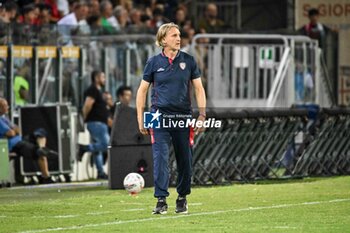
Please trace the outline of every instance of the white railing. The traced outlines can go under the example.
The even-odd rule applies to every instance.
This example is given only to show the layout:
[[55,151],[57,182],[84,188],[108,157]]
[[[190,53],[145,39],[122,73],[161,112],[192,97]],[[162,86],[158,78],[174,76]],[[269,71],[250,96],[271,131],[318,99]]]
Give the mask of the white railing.
[[327,82],[326,70],[322,68],[321,59],[317,42],[307,37],[302,36],[265,35],[257,34],[198,34],[193,39],[190,51],[195,58],[202,72],[203,81],[206,87],[208,98],[209,107],[289,107],[293,104],[316,103],[325,108],[332,102],[331,95],[323,95],[330,92],[330,87]]
[[267,100],[267,107],[281,107],[290,106],[292,98],[288,98],[288,96],[293,96],[293,92],[288,93],[288,80],[289,82],[287,73],[290,63],[291,58],[290,57],[290,50],[288,47],[284,52],[281,62],[278,68],[277,75],[276,73],[275,81],[272,86],[269,96]]

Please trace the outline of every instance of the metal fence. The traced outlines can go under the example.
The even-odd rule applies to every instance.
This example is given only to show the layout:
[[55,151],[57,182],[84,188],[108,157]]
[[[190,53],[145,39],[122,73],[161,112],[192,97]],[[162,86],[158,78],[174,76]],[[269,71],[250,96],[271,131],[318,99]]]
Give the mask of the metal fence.
[[[347,131],[350,123],[350,110],[339,111],[325,108],[320,122],[308,117],[310,112],[304,109],[270,109],[268,110],[250,110],[230,111],[218,113],[208,113],[208,116],[223,120],[223,127],[219,129],[209,129],[195,139],[193,162],[193,183],[197,185],[205,185],[229,183],[235,181],[241,181],[245,182],[262,179],[274,179],[313,176],[344,175],[350,174],[350,135]],[[171,150],[170,162],[171,184],[176,186],[176,163],[174,151]]]
[[191,52],[196,58],[203,75],[210,103],[214,107],[289,107],[293,104],[310,102],[319,104],[324,107],[335,105],[334,93],[327,74],[317,42],[305,36],[297,36],[242,34],[200,34],[195,36],[192,45]]
[[7,98],[11,107],[11,110],[15,110],[19,104],[15,100],[16,90],[14,90],[16,85],[16,79],[25,79],[28,85],[29,97],[26,104],[35,104],[40,105],[52,103],[70,103],[79,109],[82,105],[83,101],[83,93],[85,89],[90,83],[90,74],[92,70],[97,69],[105,72],[107,79],[105,90],[110,92],[115,99],[116,95],[116,89],[122,84],[131,86],[135,93],[141,79],[143,67],[148,58],[154,54],[156,50],[154,43],[154,36],[146,35],[138,35],[103,36],[95,37],[90,36],[80,37],[68,37],[80,46],[69,45],[71,46],[20,46],[16,45],[0,46],[0,91],[1,95]]
[[305,150],[301,157],[298,160],[293,170],[293,174],[300,176],[318,176],[345,175],[350,174],[350,134],[348,130],[350,125],[350,113],[349,109],[323,109],[321,119],[321,123],[318,130],[319,131],[314,137],[309,146]]

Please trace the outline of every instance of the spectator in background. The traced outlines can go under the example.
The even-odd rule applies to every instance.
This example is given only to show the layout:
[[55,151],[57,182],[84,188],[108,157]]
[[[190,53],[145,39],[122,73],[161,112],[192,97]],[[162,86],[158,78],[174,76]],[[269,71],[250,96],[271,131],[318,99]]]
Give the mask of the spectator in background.
[[118,6],[114,9],[113,14],[117,20],[119,26],[119,30],[121,30],[125,29],[128,24],[128,13],[126,9],[124,7],[120,5],[121,6]]
[[60,14],[57,4],[57,0],[44,0],[44,3],[48,5],[50,8],[51,17],[50,18],[51,21],[56,23],[56,22],[60,21],[59,20],[63,15]]
[[15,105],[19,106],[23,106],[24,105],[28,102],[29,94],[29,83],[27,79],[27,78],[29,75],[29,68],[28,64],[23,64],[19,69],[17,74],[14,79],[14,84],[13,88],[14,88],[15,101]]
[[84,104],[82,112],[84,119],[87,124],[87,128],[90,133],[93,143],[88,145],[79,145],[78,161],[80,161],[85,152],[89,152],[93,153],[95,163],[98,173],[98,179],[106,179],[108,178],[103,169],[103,153],[107,150],[109,139],[108,126],[107,124],[109,115],[106,102],[103,98],[102,91],[106,81],[105,75],[103,72],[94,70],[92,73],[91,78],[91,85],[84,93]]
[[151,27],[151,17],[146,14],[143,14],[141,17],[141,21],[145,27],[150,29]]
[[114,24],[117,22],[114,16],[113,15],[113,8],[112,4],[109,0],[105,0],[100,3],[101,22],[101,26],[103,27],[103,32],[104,30],[105,34],[112,34],[116,32],[116,30],[112,24],[112,23]]
[[119,87],[116,92],[117,100],[118,101],[114,102],[113,101],[112,95],[108,92],[104,92],[104,93],[103,97],[107,104],[107,108],[109,112],[109,117],[108,124],[110,128],[112,127],[114,114],[115,113],[115,109],[117,105],[122,104],[126,106],[129,106],[131,102],[132,98],[132,88],[128,86],[124,86],[124,85],[120,87]]
[[175,12],[179,5],[179,0],[156,0],[156,7],[157,7],[161,8],[163,12],[163,16],[168,19],[170,20],[168,21],[174,21]]
[[327,34],[331,31],[331,29],[324,25],[320,23],[319,22],[319,12],[316,8],[312,8],[308,11],[309,23],[305,25],[298,30],[302,35],[305,35],[313,39],[318,40],[319,44],[319,47],[324,48],[324,47],[326,43],[326,38]]
[[122,104],[128,106],[130,105],[132,98],[132,88],[128,86],[122,86],[118,88],[116,94],[118,101],[116,104]]
[[86,1],[81,1],[74,3],[74,11],[71,13],[67,15],[60,20],[58,22],[58,30],[65,38],[59,42],[64,44],[73,42],[69,39],[71,35],[82,34],[86,34],[90,33],[90,30],[88,25],[86,19],[88,15],[88,9],[89,11],[88,5]]
[[79,3],[75,0],[68,0],[69,8],[69,13],[72,13],[73,12],[75,8],[77,3]]
[[49,5],[45,4],[39,4],[40,13],[38,19],[38,24],[41,25],[51,25],[49,24],[54,23],[51,19],[52,19],[51,14],[51,7]]
[[8,12],[5,10],[5,6],[4,4],[0,2],[0,23],[9,23],[10,21]]
[[191,26],[191,22],[190,21],[187,17],[186,15],[186,11],[182,8],[178,8],[175,13],[175,24],[179,25],[182,28],[186,26]]
[[25,6],[24,7],[22,10],[22,17],[20,17],[20,22],[29,25],[33,25],[35,24],[37,19],[38,13],[36,12],[39,8],[34,5],[34,4],[30,4]]
[[130,25],[131,25],[138,28],[142,28],[144,25],[142,21],[141,20],[141,11],[138,9],[132,9],[130,12]]
[[166,23],[169,23],[169,20],[163,16],[163,10],[160,8],[156,8],[153,12],[153,19],[151,21],[151,26],[153,29],[157,29],[162,25]]
[[88,6],[86,1],[80,1],[74,4],[74,11],[71,13],[67,15],[60,20],[58,21],[58,25],[65,25],[74,26],[78,26],[81,22],[86,20],[88,12]]
[[40,13],[39,2],[38,4],[34,4],[34,13],[35,17],[32,23],[32,25],[38,25],[38,21]]
[[13,29],[13,35],[12,39],[14,44],[32,44],[35,40],[36,42],[36,31],[34,26],[37,25],[38,16],[37,14],[37,10],[38,10],[40,14],[40,9],[33,4],[30,4],[25,6],[22,10],[22,15],[19,15],[17,19],[17,23],[21,23],[24,25],[16,25]]
[[11,28],[9,27],[11,19],[10,18],[10,12],[8,12],[5,6],[5,4],[0,3],[0,44],[7,44],[9,41],[9,34],[8,36],[9,31]]
[[97,0],[90,0],[89,3],[89,14],[88,12],[89,17],[94,16],[100,16],[100,2]]
[[103,31],[101,25],[101,20],[100,16],[96,15],[92,15],[87,18],[87,22],[89,26],[91,31],[91,35],[93,36],[102,35],[103,33]]
[[18,7],[16,3],[11,1],[9,1],[4,4],[5,11],[7,12],[7,13],[10,20],[11,21],[13,22],[15,20],[17,13]]
[[198,24],[199,30],[205,30],[206,33],[214,33],[221,32],[224,27],[225,27],[225,23],[220,19],[216,16],[218,16],[218,12],[217,7],[214,3],[211,3],[207,5],[204,18],[200,20]]
[[38,4],[38,5],[40,9],[40,14],[38,20],[38,24],[41,26],[36,29],[38,29],[37,38],[39,42],[39,44],[43,45],[50,44],[55,44],[57,39],[56,35],[53,32],[52,34],[53,24],[55,24],[56,23],[52,21],[51,12],[51,7],[46,4]]
[[46,148],[46,131],[43,129],[39,129],[33,132],[33,141],[27,140],[23,140],[20,135],[20,131],[19,127],[11,123],[9,119],[5,116],[8,112],[9,107],[7,102],[4,98],[0,98],[0,138],[8,138],[8,145],[9,151],[14,152],[19,156],[29,157],[37,161],[42,176],[39,182],[45,184],[49,183],[53,183],[48,168],[48,164],[47,157],[51,151]]
[[128,86],[123,85],[118,88],[116,92],[117,101],[115,102],[113,102],[113,100],[112,96],[109,92],[105,92],[104,94],[104,98],[107,104],[107,108],[109,112],[110,115],[109,116],[108,124],[109,128],[109,133],[111,133],[111,129],[113,124],[113,120],[116,107],[116,106],[121,104],[129,107],[132,99],[132,88]]
[[100,6],[100,2],[97,0],[90,0],[89,3],[89,11],[88,13],[87,22],[89,26],[91,31],[91,35],[94,36],[100,35],[104,33],[104,31],[102,27],[101,26],[101,21]]

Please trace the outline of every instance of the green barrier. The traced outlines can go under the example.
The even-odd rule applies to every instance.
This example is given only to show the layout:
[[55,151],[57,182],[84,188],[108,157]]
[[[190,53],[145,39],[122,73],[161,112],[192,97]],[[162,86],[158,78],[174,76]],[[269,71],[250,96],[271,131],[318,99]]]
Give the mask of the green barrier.
[[9,161],[8,143],[6,139],[0,139],[0,184],[9,184],[10,180]]

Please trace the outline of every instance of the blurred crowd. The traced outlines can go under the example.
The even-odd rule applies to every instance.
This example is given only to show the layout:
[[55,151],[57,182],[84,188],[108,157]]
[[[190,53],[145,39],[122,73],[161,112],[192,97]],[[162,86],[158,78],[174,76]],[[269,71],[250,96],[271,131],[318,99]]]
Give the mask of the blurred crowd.
[[[179,25],[182,29],[182,38],[191,40],[195,33],[199,33],[208,32],[208,33],[219,32],[226,28],[224,21],[218,18],[218,10],[216,4],[208,4],[201,17],[196,20],[196,25],[194,25],[194,16],[190,15],[188,1],[176,0],[68,0],[0,0],[0,26],[1,36],[10,35],[20,36],[29,34],[35,32],[35,28],[52,28],[57,26],[59,33],[66,35],[111,35],[124,32],[128,33],[137,32],[147,32],[154,33],[162,23],[173,22]],[[16,27],[8,27],[15,24],[22,24],[20,32],[16,32]],[[24,25],[29,26],[27,30],[23,29]],[[8,28],[12,28],[10,32]],[[64,28],[60,30],[59,27]]]

